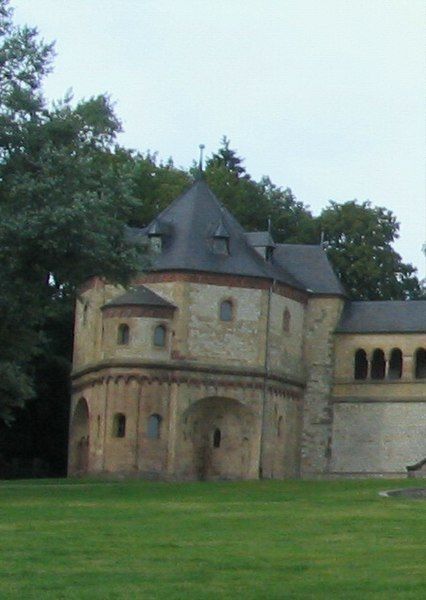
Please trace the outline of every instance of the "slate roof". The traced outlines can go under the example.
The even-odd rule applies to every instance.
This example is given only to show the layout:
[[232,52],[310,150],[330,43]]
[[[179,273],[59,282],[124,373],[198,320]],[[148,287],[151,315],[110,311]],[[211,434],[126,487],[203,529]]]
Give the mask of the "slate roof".
[[142,285],[138,285],[133,287],[121,295],[115,298],[104,305],[102,308],[120,306],[151,306],[172,308],[176,308],[176,306],[172,304],[151,290]]
[[[141,231],[140,235],[149,235],[157,221],[161,223],[161,229],[168,232],[162,235],[162,253],[151,257],[150,271],[165,271],[182,270],[246,276],[261,278],[276,279],[298,289],[305,289],[298,279],[288,272],[284,265],[273,265],[265,261],[248,242],[244,230],[231,214],[219,201],[203,180],[198,180],[183,194],[176,199],[151,223]],[[213,250],[213,238],[218,228],[224,228],[229,236],[229,255],[215,254]],[[137,237],[133,228],[131,232],[133,238]]]
[[421,333],[426,332],[426,301],[360,301],[356,302],[347,303],[342,314],[340,322],[336,330],[337,333]]
[[296,244],[278,244],[275,248],[272,261],[272,264],[285,267],[288,272],[299,281],[304,288],[308,291],[316,294],[345,296],[345,290],[334,272],[329,262],[325,252],[320,246]]
[[249,243],[254,247],[274,247],[275,245],[274,241],[269,231],[260,231],[258,232],[245,232],[245,236]]
[[[185,192],[177,198],[144,229],[128,228],[127,233],[128,240],[140,243],[146,242],[153,231],[162,235],[162,252],[151,257],[149,271],[195,271],[273,279],[300,290],[308,290],[320,294],[345,294],[331,268],[322,249],[314,246],[278,245],[271,261],[265,261],[253,247],[259,245],[275,245],[269,232],[253,232],[247,233],[231,214],[219,201],[203,180],[198,180]],[[229,254],[216,254],[213,250],[213,239],[218,230],[228,232]]]

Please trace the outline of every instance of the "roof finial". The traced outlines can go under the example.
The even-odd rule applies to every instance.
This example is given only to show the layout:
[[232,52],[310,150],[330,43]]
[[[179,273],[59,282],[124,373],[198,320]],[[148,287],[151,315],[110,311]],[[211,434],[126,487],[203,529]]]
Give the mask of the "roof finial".
[[267,229],[268,233],[271,233],[271,218],[269,215],[267,221],[268,227]]
[[203,152],[205,148],[205,146],[204,144],[200,144],[199,146],[200,152],[199,164],[199,168],[200,176],[203,172]]

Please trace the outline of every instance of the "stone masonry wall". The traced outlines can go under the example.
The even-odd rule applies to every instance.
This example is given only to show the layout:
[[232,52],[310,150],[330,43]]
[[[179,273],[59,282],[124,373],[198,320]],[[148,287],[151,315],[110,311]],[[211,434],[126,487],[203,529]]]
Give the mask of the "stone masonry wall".
[[[406,467],[426,458],[426,380],[415,378],[415,354],[417,349],[425,346],[425,334],[337,334],[336,339],[336,353],[335,378],[332,397],[333,407],[333,433],[331,469],[335,474],[406,475]],[[359,348],[364,350],[370,363],[375,348],[383,350],[386,363],[384,379],[372,380],[369,372],[365,380],[354,380],[354,355]],[[400,379],[389,376],[389,360],[393,348],[401,349],[402,356],[402,371]]]
[[334,352],[334,330],[339,319],[343,306],[343,300],[338,298],[316,297],[309,299],[307,308],[305,325],[304,355],[307,380],[304,401],[304,410],[301,452],[301,471],[302,477],[314,477],[326,474],[329,470],[331,443],[332,412],[331,395],[333,380]]

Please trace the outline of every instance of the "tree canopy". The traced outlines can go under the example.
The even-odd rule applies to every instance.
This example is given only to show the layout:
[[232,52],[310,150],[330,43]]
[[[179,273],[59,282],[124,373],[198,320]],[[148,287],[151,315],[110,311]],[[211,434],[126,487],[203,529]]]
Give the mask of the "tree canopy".
[[404,263],[401,257],[391,245],[398,238],[399,224],[391,211],[381,207],[374,206],[369,202],[348,201],[342,204],[331,202],[322,212],[319,218],[321,228],[327,241],[327,252],[336,272],[340,277],[351,298],[359,300],[379,300],[416,298],[421,296],[420,286],[412,265]]
[[50,72],[54,47],[39,40],[36,29],[16,26],[12,19],[12,12],[6,0],[0,0],[0,383],[0,417],[7,420],[11,415],[11,409],[33,394],[31,359],[42,350],[45,339],[44,323],[67,309],[77,287],[91,275],[101,275],[113,281],[126,282],[136,267],[136,251],[124,242],[124,225],[133,208],[132,181],[125,162],[116,160],[116,136],[121,126],[106,95],[73,104],[70,96],[49,107],[42,91],[43,78]]

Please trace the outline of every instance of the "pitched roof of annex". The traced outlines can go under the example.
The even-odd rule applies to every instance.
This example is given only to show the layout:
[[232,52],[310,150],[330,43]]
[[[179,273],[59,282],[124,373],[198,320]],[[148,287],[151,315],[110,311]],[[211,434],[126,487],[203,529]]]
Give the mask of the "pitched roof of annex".
[[375,333],[422,333],[426,332],[426,301],[408,301],[359,301],[351,302],[346,304],[341,317],[340,322],[336,329],[336,333],[364,333],[368,334]]

